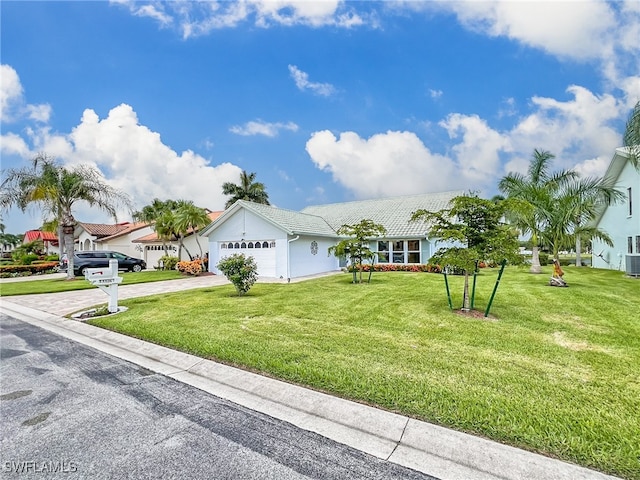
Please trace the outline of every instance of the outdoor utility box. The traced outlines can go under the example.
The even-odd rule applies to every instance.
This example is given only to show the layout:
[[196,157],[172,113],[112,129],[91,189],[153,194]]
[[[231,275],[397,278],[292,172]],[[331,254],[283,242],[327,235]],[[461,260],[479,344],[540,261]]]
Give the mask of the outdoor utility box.
[[640,254],[626,254],[626,268],[625,270],[627,275],[631,276],[640,277]]

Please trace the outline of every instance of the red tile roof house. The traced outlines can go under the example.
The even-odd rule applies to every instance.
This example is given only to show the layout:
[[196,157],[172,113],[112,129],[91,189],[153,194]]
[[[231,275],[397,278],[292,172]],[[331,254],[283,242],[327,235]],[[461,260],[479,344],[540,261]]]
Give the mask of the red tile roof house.
[[44,245],[44,249],[46,254],[59,254],[59,244],[58,239],[55,233],[51,232],[46,232],[39,230],[31,230],[26,232],[24,236],[23,243],[29,243],[38,240],[42,240]]
[[[140,222],[127,222],[115,224],[98,224],[79,222],[74,233],[77,243],[76,249],[80,251],[101,250],[114,250],[133,257],[144,259],[150,269],[157,266],[160,258],[164,255],[163,243],[158,237],[154,230],[152,225]],[[193,256],[201,254],[193,231],[189,231],[184,240],[185,247]],[[178,244],[177,239],[167,242],[170,256],[178,256]],[[208,242],[204,239],[198,238],[204,254],[208,252]],[[223,213],[222,211],[208,212],[210,220],[214,220]],[[183,251],[182,260],[188,259],[188,255]]]
[[114,250],[136,258],[143,258],[143,252],[141,248],[137,249],[133,241],[138,238],[153,232],[152,227],[146,223],[138,222],[127,222],[115,224],[96,224],[92,223],[78,222],[74,234],[77,244],[76,250],[81,251],[104,250]]

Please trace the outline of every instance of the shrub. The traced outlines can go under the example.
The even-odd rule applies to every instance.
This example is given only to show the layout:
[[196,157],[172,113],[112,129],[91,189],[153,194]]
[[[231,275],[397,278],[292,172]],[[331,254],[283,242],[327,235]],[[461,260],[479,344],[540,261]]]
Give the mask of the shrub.
[[179,260],[177,257],[171,256],[167,256],[165,255],[160,258],[158,262],[158,266],[157,268],[161,270],[172,270],[176,269],[177,264]]
[[47,263],[42,263],[27,265],[4,265],[0,266],[0,278],[4,278],[20,276],[28,276],[34,274],[41,274],[54,272],[58,265],[58,262],[45,262]]
[[227,278],[233,284],[237,291],[239,296],[244,295],[257,280],[257,265],[253,257],[242,254],[233,254],[219,261],[217,267]]
[[[374,272],[404,271],[411,272],[441,273],[442,270],[440,266],[435,264],[374,264],[374,265],[363,263],[362,266],[362,272],[369,272],[372,268]],[[360,266],[356,265],[351,265],[347,268],[349,272],[358,271]]]
[[203,270],[202,260],[198,259],[191,261],[186,261],[178,262],[176,266],[177,270],[181,272],[181,273],[185,273],[189,275],[196,275],[202,272]]
[[34,253],[29,253],[20,257],[19,262],[23,265],[30,265],[35,261],[39,259],[38,255]]

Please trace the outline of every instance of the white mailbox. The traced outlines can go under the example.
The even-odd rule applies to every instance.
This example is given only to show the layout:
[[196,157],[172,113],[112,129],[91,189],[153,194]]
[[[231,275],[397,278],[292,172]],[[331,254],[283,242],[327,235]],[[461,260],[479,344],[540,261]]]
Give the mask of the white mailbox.
[[109,260],[109,267],[97,268],[87,268],[85,271],[85,279],[89,281],[96,286],[109,295],[109,300],[108,311],[115,314],[118,310],[118,285],[122,282],[123,278],[118,276],[118,260]]

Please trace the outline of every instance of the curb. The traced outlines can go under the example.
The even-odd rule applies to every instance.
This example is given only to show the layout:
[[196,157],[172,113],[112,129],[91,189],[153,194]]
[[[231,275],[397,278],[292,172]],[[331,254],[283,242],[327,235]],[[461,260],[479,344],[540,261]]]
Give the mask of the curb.
[[263,413],[385,460],[446,480],[546,480],[551,478],[559,480],[601,480],[618,478],[579,466],[546,457],[513,447],[333,396],[242,370],[86,324],[2,300],[0,310],[10,316],[174,379],[256,411]]

